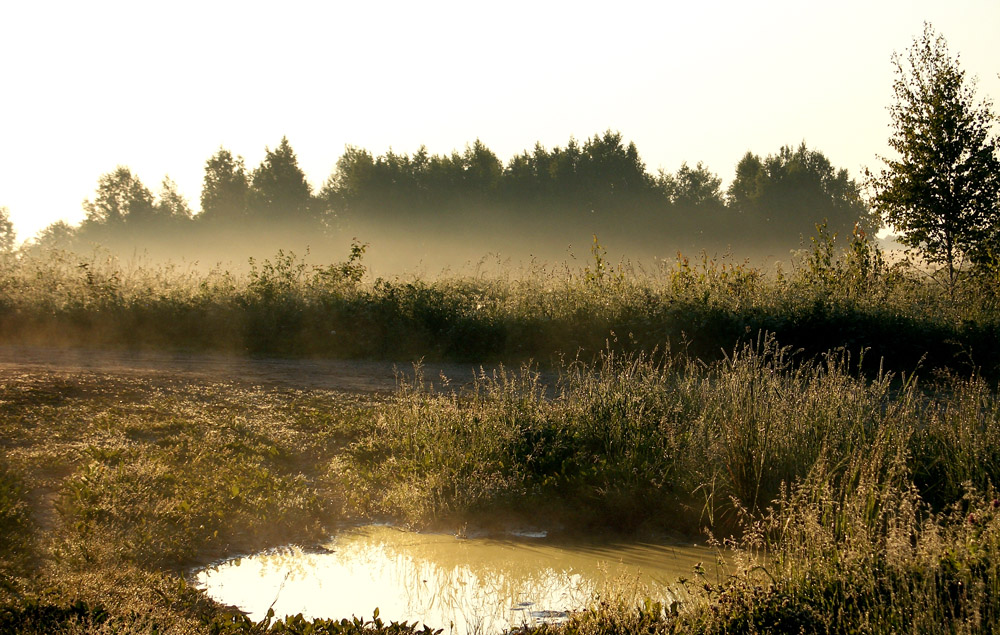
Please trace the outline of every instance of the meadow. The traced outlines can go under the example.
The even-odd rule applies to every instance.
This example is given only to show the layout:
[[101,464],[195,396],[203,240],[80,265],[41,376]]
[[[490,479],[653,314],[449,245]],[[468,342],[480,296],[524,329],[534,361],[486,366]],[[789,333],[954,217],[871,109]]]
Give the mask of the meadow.
[[226,352],[232,354],[396,359],[467,360],[507,364],[462,388],[433,387],[418,373],[383,396],[257,385],[231,377],[209,380],[166,374],[7,368],[0,378],[0,632],[411,633],[418,628],[371,619],[251,621],[192,590],[185,576],[191,567],[227,554],[293,542],[309,544],[340,523],[373,518],[430,530],[495,529],[516,521],[552,529],[651,537],[704,535],[737,552],[728,579],[709,579],[696,569],[681,583],[686,599],[671,606],[600,603],[552,630],[568,633],[919,632],[992,632],[1000,619],[1000,500],[994,488],[1000,468],[1000,405],[997,388],[1000,317],[996,280],[983,274],[950,289],[914,265],[889,265],[869,244],[820,239],[787,271],[762,271],[740,262],[682,258],[647,268],[607,262],[597,241],[586,267],[540,267],[479,276],[370,279],[359,244],[343,262],[320,266],[284,253],[237,274],[124,264],[106,255],[82,256],[58,252],[4,261],[0,275],[0,315],[4,344]]
[[374,359],[520,363],[531,360],[549,367],[565,356],[593,359],[600,351],[649,352],[669,346],[709,362],[766,332],[808,358],[842,347],[857,356],[864,351],[869,368],[911,372],[919,368],[944,368],[996,377],[1000,369],[1000,294],[995,274],[970,275],[954,288],[911,262],[889,264],[874,245],[860,238],[841,245],[821,228],[811,247],[794,253],[790,264],[765,270],[727,256],[684,256],[639,264],[610,261],[595,237],[589,260],[579,265],[532,263],[518,267],[479,267],[462,275],[372,277],[364,262],[366,245],[354,243],[345,261],[315,264],[303,256],[283,252],[240,268],[207,270],[119,257],[109,252],[30,251],[0,260],[0,343],[93,348],[214,351],[240,355]]

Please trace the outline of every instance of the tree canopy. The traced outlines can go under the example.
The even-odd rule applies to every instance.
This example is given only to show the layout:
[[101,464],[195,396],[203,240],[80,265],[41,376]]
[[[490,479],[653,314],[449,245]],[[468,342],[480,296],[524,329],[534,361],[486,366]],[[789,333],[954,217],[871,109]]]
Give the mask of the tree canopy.
[[887,223],[900,232],[899,242],[919,251],[930,262],[944,265],[952,287],[964,259],[981,265],[996,258],[996,245],[1000,237],[1000,147],[991,130],[996,120],[988,100],[978,101],[975,95],[975,82],[967,80],[957,58],[950,55],[944,38],[926,22],[922,35],[915,40],[905,56],[895,53],[892,59],[896,77],[893,86],[895,101],[890,108],[891,126],[890,147],[898,154],[898,158],[882,158],[886,166],[877,174],[868,173],[869,184],[873,191],[872,205]]
[[86,213],[86,223],[93,225],[119,225],[126,222],[139,223],[150,219],[155,213],[154,198],[152,193],[128,167],[119,166],[113,171],[100,176],[94,199],[85,201],[83,206]]
[[273,221],[287,221],[295,223],[309,220],[313,208],[311,187],[298,164],[298,160],[287,138],[283,137],[278,147],[273,150],[266,149],[265,157],[260,166],[253,172],[249,194],[249,208],[252,214],[258,218]]
[[230,151],[220,147],[220,150],[206,161],[201,195],[200,199],[203,220],[215,222],[239,222],[245,219],[250,182],[242,157],[234,157]]
[[808,148],[804,142],[798,148],[782,147],[777,154],[769,155],[764,160],[749,151],[737,165],[735,177],[728,190],[729,204],[734,211],[741,215],[744,223],[758,234],[765,233],[812,235],[817,224],[826,223],[831,230],[849,236],[855,225],[860,224],[865,231],[871,233],[877,224],[862,200],[859,186],[849,176],[845,169],[835,169],[823,153]]
[[0,207],[0,254],[10,253],[14,248],[16,240],[16,235],[11,221],[9,217],[9,210],[5,207]]
[[539,143],[504,162],[480,139],[448,154],[432,154],[423,146],[411,155],[390,150],[380,155],[348,145],[321,190],[315,195],[287,138],[266,153],[259,166],[248,171],[243,158],[222,147],[205,161],[199,213],[195,214],[168,177],[155,196],[127,166],[100,176],[94,197],[83,204],[88,217],[80,228],[54,226],[34,243],[61,244],[73,239],[138,246],[163,238],[184,239],[187,244],[218,245],[219,237],[259,245],[295,240],[315,247],[337,232],[391,228],[400,236],[441,232],[441,236],[459,235],[477,240],[487,248],[495,238],[500,246],[530,235],[536,245],[571,242],[595,232],[607,241],[646,253],[670,253],[679,248],[688,249],[765,246],[769,249],[796,246],[824,220],[841,232],[871,220],[847,171],[835,169],[824,155],[803,145],[796,149],[785,147],[763,159],[749,151],[738,166],[728,192],[722,193],[722,178],[703,164],[683,164],[674,172],[649,173],[635,144],[610,129],[580,142],[571,137],[565,145],[547,148]]

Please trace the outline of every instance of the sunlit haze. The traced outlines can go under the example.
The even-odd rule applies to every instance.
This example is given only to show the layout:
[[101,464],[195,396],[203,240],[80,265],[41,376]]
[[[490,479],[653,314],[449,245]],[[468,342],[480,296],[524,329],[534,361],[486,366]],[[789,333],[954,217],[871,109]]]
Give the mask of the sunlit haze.
[[431,153],[447,153],[479,138],[504,161],[539,142],[550,148],[612,128],[636,144],[650,172],[702,161],[728,183],[739,158],[748,150],[764,155],[804,141],[856,176],[886,151],[893,51],[904,51],[929,20],[946,39],[968,74],[979,78],[978,96],[1000,99],[1000,3],[990,0],[860,2],[834,3],[772,2],[645,3],[291,2],[107,2],[5,3],[0,11],[0,84],[4,98],[0,135],[0,206],[7,206],[21,241],[59,218],[77,223],[100,175],[126,164],[155,192],[168,174],[197,211],[205,160],[222,145],[245,158],[251,169],[286,135],[314,189],[321,187],[347,143],[381,153],[390,148],[409,154],[425,143]]

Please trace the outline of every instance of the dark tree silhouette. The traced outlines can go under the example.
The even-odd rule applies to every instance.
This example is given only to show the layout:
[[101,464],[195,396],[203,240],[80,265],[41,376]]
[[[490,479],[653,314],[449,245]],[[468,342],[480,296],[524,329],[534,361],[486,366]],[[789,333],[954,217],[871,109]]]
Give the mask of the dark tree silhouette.
[[141,224],[153,218],[157,213],[153,195],[127,167],[119,166],[113,171],[100,176],[94,200],[86,200],[83,205],[86,215],[85,225],[117,227],[126,222],[133,224]]
[[296,224],[313,220],[314,205],[311,189],[302,170],[298,166],[297,158],[287,139],[283,137],[278,147],[273,150],[266,149],[266,155],[260,166],[253,172],[249,194],[249,209],[258,219]]
[[814,234],[816,224],[826,223],[830,230],[849,236],[857,224],[869,234],[876,224],[870,212],[861,198],[859,186],[848,175],[845,169],[836,170],[823,153],[808,149],[804,143],[794,150],[785,145],[778,153],[763,160],[748,152],[738,164],[735,177],[728,191],[730,209],[739,216],[743,227],[755,234],[758,239],[785,241]]
[[660,188],[669,199],[673,205],[688,209],[708,209],[719,210],[724,207],[725,203],[721,190],[721,179],[699,161],[694,169],[684,163],[674,176],[661,173],[660,178]]
[[340,216],[357,218],[363,216],[364,199],[369,196],[376,178],[374,158],[368,150],[348,145],[336,164],[335,170],[327,180],[320,192],[319,197],[328,213]]
[[239,221],[245,218],[247,211],[247,203],[250,181],[242,157],[234,157],[227,149],[221,149],[206,161],[202,190],[200,199],[202,212],[201,219],[213,222],[226,222]]
[[593,204],[602,206],[615,207],[645,193],[651,186],[652,182],[633,142],[624,146],[622,134],[608,130],[602,135],[596,135],[585,142],[582,155],[576,170],[579,180],[590,190]]
[[464,194],[479,203],[488,203],[493,201],[499,188],[504,169],[501,162],[494,152],[486,146],[477,138],[471,146],[467,145],[461,159],[459,167],[462,173]]

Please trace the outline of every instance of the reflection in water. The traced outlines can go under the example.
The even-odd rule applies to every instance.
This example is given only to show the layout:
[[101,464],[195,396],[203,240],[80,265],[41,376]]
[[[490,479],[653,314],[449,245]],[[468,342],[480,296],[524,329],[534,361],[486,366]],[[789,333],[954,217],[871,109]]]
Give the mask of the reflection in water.
[[449,535],[412,533],[385,526],[366,526],[338,533],[319,554],[291,547],[227,561],[196,573],[197,584],[216,600],[238,606],[256,620],[262,619],[271,606],[278,616],[302,614],[310,618],[370,617],[377,606],[382,620],[418,622],[453,633],[494,632],[539,621],[561,621],[569,611],[583,609],[596,597],[607,597],[611,593],[670,601],[668,586],[681,576],[690,577],[697,562],[710,569],[716,565],[717,553],[709,548],[634,544],[589,544],[557,545],[538,540],[458,539]]

